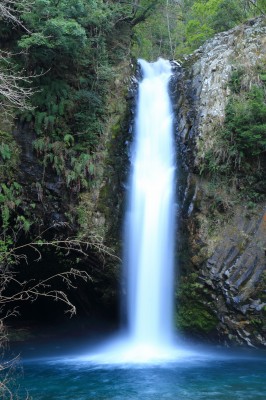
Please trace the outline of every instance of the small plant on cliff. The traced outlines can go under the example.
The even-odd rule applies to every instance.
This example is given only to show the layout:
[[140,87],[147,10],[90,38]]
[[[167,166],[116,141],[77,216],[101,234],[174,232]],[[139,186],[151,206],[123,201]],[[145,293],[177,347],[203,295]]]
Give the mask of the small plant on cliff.
[[[84,151],[86,150],[80,151],[74,144],[74,137],[70,134],[66,134],[64,137],[64,141],[57,140],[53,141],[49,136],[41,137],[35,140],[33,145],[38,155],[43,155],[43,180],[45,180],[45,173],[47,168],[52,167],[56,174],[62,178],[68,188],[77,193],[84,189],[88,188],[92,183],[96,167],[96,156]],[[82,145],[80,149],[84,149]]]
[[244,74],[244,70],[243,68],[239,68],[232,72],[231,77],[229,81],[229,86],[232,92],[238,94],[240,93],[242,86],[242,78]]
[[[4,231],[10,227],[10,220],[12,215],[21,202],[20,198],[21,194],[22,188],[17,182],[12,182],[11,184],[7,184],[3,183],[0,184],[0,209],[1,213],[0,214],[1,226]],[[28,222],[23,216],[23,221],[21,216],[15,216],[14,227],[22,222],[24,226],[24,230],[27,231],[29,227]]]

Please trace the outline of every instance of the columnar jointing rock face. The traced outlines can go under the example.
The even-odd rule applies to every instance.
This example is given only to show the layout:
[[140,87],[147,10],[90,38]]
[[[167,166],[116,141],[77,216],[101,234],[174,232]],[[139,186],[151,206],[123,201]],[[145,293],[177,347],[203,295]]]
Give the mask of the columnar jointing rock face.
[[[265,296],[261,295],[265,289],[262,282],[265,272],[266,222],[265,204],[256,205],[251,214],[244,203],[230,204],[230,216],[227,210],[222,210],[221,215],[225,222],[211,220],[209,209],[211,195],[215,198],[215,192],[210,195],[207,180],[201,177],[199,171],[200,160],[204,158],[207,151],[212,149],[216,129],[222,126],[225,118],[225,109],[231,94],[229,81],[233,71],[242,68],[245,72],[245,81],[251,85],[255,83],[257,78],[254,73],[258,64],[266,65],[266,20],[261,17],[231,30],[217,35],[185,60],[183,67],[183,83],[179,83],[178,115],[179,131],[183,145],[184,154],[189,170],[187,192],[187,208],[184,212],[190,232],[191,261],[205,285],[213,294],[209,305],[220,320],[218,327],[219,332],[226,341],[257,346],[266,345],[265,334]],[[254,330],[254,320],[258,321]]]

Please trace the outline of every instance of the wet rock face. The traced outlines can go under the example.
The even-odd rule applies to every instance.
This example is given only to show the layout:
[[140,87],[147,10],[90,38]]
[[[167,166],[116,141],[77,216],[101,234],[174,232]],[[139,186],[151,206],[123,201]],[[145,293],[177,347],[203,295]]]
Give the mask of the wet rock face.
[[[207,150],[212,148],[213,136],[217,126],[222,126],[225,116],[225,108],[231,94],[229,83],[232,72],[242,66],[247,71],[254,71],[258,64],[265,64],[266,56],[266,18],[258,18],[229,31],[218,34],[184,61],[182,73],[183,79],[178,81],[176,109],[178,122],[178,135],[181,142],[183,158],[188,169],[188,175],[182,214],[183,224],[187,229],[189,238],[190,268],[197,273],[200,281],[207,290],[213,292],[208,307],[218,318],[217,330],[221,341],[225,343],[254,346],[266,346],[266,204],[262,202],[250,208],[245,201],[234,202],[227,189],[216,185],[201,176],[199,169],[200,162]],[[257,78],[251,75],[246,77],[249,82]]]
[[33,222],[37,223],[40,229],[46,229],[50,227],[55,223],[62,223],[66,222],[65,213],[67,211],[70,198],[70,193],[66,191],[65,185],[58,175],[50,168],[45,168],[39,159],[37,154],[33,147],[33,143],[37,137],[33,130],[27,125],[18,124],[13,133],[15,139],[21,150],[18,181],[22,186],[24,190],[23,202],[22,206],[23,208],[22,213],[26,210],[31,209],[30,205],[34,203],[35,207],[29,218],[35,218]]

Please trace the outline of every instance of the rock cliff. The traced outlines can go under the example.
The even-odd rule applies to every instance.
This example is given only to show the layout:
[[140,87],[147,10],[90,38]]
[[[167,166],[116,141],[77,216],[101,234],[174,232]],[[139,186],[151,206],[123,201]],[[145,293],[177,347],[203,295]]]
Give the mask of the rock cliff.
[[[266,231],[265,183],[262,178],[253,181],[249,186],[246,182],[248,175],[237,171],[237,166],[231,166],[230,179],[224,174],[205,172],[206,159],[211,156],[213,170],[219,167],[219,172],[229,159],[226,153],[221,161],[221,155],[224,144],[218,141],[219,130],[223,129],[226,117],[226,108],[233,95],[232,76],[242,76],[238,93],[247,92],[254,84],[264,88],[264,79],[259,72],[265,69],[266,55],[266,20],[262,17],[250,21],[229,31],[218,34],[183,61],[181,78],[178,79],[176,109],[181,150],[187,171],[187,186],[183,206],[183,230],[188,236],[188,264],[183,265],[187,275],[183,281],[183,285],[189,282],[196,290],[196,302],[200,309],[205,308],[207,313],[213,317],[208,334],[216,333],[220,341],[230,344],[246,344],[252,346],[265,346],[266,320],[266,269],[265,265]],[[181,292],[179,299],[181,307],[180,325],[189,328],[188,314],[193,313],[187,305],[187,313],[184,318],[186,306]],[[265,170],[265,151],[260,164],[252,168]],[[254,195],[250,202],[250,192]],[[200,322],[197,331],[201,331]],[[249,193],[245,195],[245,188]]]

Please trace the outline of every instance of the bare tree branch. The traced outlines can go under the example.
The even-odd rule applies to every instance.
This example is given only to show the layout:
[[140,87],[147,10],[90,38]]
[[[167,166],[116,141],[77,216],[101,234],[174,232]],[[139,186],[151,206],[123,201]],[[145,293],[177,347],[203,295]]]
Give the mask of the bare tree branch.
[[[67,307],[67,312],[71,315],[75,314],[76,310],[75,306],[69,300],[66,293],[61,290],[54,289],[53,283],[59,279],[65,284],[66,289],[72,288],[76,288],[74,283],[78,278],[84,281],[93,280],[86,271],[81,271],[77,269],[73,268],[66,272],[58,273],[40,281],[33,280],[20,282],[16,277],[17,275],[14,270],[10,268],[10,265],[18,265],[22,260],[28,262],[25,252],[27,249],[32,249],[36,254],[35,261],[40,261],[42,257],[42,248],[53,248],[57,251],[65,251],[67,256],[71,252],[75,252],[87,258],[89,251],[95,250],[104,256],[111,257],[121,262],[119,257],[115,255],[111,249],[104,245],[102,238],[96,235],[92,235],[89,241],[82,238],[67,238],[63,240],[57,239],[47,241],[43,239],[44,235],[48,233],[49,230],[60,227],[67,227],[67,223],[56,223],[45,230],[38,235],[30,242],[19,246],[13,247],[0,254],[0,322],[5,317],[4,310],[6,305],[10,303],[29,300],[34,301],[39,297],[48,297],[54,300],[63,302]],[[11,294],[7,293],[7,288],[12,284],[13,290]],[[8,309],[8,313],[16,311]]]
[[104,257],[104,256],[108,256],[121,262],[121,259],[113,252],[111,248],[105,245],[102,237],[94,233],[89,233],[89,238],[79,237],[69,237],[63,240],[58,239],[47,241],[43,239],[45,235],[51,230],[55,228],[63,227],[67,228],[69,224],[62,222],[64,223],[55,223],[43,231],[38,235],[30,242],[22,245],[11,248],[4,256],[0,262],[5,262],[8,258],[12,258],[14,263],[17,264],[19,263],[23,257],[25,260],[25,254],[21,254],[22,250],[28,247],[32,248],[36,252],[37,256],[36,261],[40,261],[42,257],[40,248],[45,247],[51,247],[57,250],[62,250],[66,251],[66,256],[71,252],[75,252],[86,257],[88,256],[88,250],[91,249],[95,250]]
[[[0,109],[9,114],[13,108],[28,110],[33,108],[29,104],[29,99],[33,92],[29,86],[32,76],[24,76],[23,74],[15,72],[10,61],[13,55],[2,50],[0,50]],[[7,21],[14,25],[20,26],[29,33],[31,32],[25,27],[20,18],[20,15],[30,12],[31,6],[33,3],[29,0],[0,0],[0,19]]]
[[[7,68],[0,68],[0,106],[5,112],[13,108],[28,110],[33,108],[29,104],[29,100],[33,92],[33,90],[24,86],[30,84],[32,76],[25,76],[14,73],[11,67],[8,66]],[[0,62],[3,61],[7,62],[6,57],[5,59],[6,53],[0,52]]]
[[31,5],[34,3],[28,0],[19,0],[21,1],[13,0],[1,0],[0,5],[0,19],[6,20],[12,23],[12,24],[20,26],[29,33],[31,32],[25,27],[20,18],[20,15],[26,13],[30,12]]
[[[91,279],[87,272],[78,270],[73,268],[69,271],[55,274],[38,282],[34,280],[19,282],[12,273],[0,277],[0,284],[1,288],[0,293],[0,312],[5,310],[5,306],[11,303],[23,301],[35,301],[37,298],[42,297],[50,298],[54,300],[63,302],[67,307],[65,312],[70,314],[72,317],[76,312],[76,307],[69,299],[66,293],[62,290],[52,289],[53,282],[59,278],[65,285],[67,289],[76,287],[73,282],[80,279],[86,282]],[[15,293],[9,295],[5,295],[5,291],[11,283],[18,288]],[[16,314],[16,310],[8,310],[9,316],[15,312]]]

